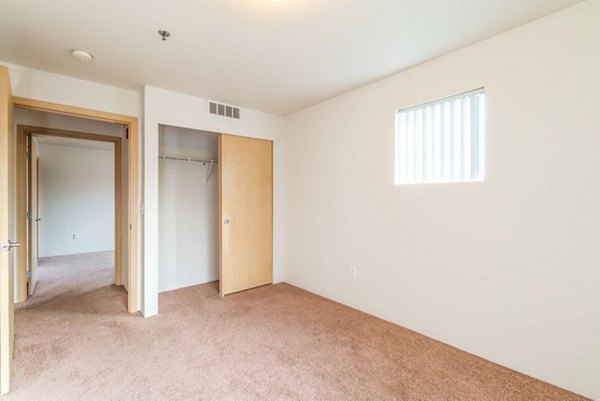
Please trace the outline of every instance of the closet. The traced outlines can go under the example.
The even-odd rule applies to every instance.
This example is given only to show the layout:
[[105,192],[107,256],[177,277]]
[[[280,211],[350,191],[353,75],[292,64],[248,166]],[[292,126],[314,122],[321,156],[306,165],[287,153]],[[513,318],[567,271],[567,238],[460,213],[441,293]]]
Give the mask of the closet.
[[214,133],[164,126],[160,126],[159,131],[159,291],[160,292],[218,280],[218,174],[217,170],[218,146],[218,136]]
[[159,133],[159,292],[219,280],[219,291],[221,296],[272,283],[273,240],[272,141],[160,125]]

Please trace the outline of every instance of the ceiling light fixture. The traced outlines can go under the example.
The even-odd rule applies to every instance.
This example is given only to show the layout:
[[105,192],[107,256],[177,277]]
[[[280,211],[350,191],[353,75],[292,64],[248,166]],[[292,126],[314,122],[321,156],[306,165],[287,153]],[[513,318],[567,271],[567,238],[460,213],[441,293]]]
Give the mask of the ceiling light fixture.
[[87,63],[91,63],[93,60],[93,55],[88,52],[84,50],[80,49],[73,49],[71,52],[71,56],[82,62]]
[[169,32],[165,30],[159,30],[158,33],[162,36],[162,40],[165,41],[166,41],[169,36],[170,36],[170,32]]

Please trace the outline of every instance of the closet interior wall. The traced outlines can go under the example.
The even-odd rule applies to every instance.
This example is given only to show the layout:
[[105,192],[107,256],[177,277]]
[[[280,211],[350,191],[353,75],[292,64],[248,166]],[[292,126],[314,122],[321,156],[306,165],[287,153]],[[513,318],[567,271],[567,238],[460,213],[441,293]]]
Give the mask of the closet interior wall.
[[[218,137],[216,133],[159,125],[159,132],[159,292],[162,292],[218,280],[218,173],[217,161],[218,155]],[[211,160],[215,161],[211,168]]]

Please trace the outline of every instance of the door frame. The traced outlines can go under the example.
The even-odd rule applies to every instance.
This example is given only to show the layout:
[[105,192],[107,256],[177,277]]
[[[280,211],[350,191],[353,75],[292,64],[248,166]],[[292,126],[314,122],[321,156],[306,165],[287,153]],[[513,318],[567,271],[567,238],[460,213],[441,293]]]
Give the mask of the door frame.
[[[37,250],[33,248],[33,237],[34,230],[37,237],[35,241],[36,249],[38,244],[38,226],[34,226],[38,224],[39,210],[37,201],[39,185],[38,173],[39,151],[37,147],[37,142],[33,136],[29,136],[27,141],[29,160],[27,167],[27,194],[30,194],[27,198],[27,208],[30,212],[29,218],[27,219],[28,231],[26,246],[28,255],[28,263],[29,269],[32,273],[31,280],[26,282],[26,287],[28,296],[33,294],[34,289],[33,264],[34,259],[33,256],[35,252],[36,267],[38,255]],[[34,200],[33,182],[34,170],[36,178],[35,198],[36,211],[33,210]],[[34,152],[34,146],[38,152]],[[20,276],[17,270],[17,278]],[[33,219],[34,213],[37,218]]]
[[[2,220],[0,224],[0,241],[11,241],[15,240],[11,222],[14,211],[13,190],[14,181],[13,172],[14,155],[13,99],[8,68],[0,65],[0,153],[4,156],[0,158],[0,179],[2,188],[0,188],[0,216]],[[14,285],[13,277],[14,259],[14,254],[9,246],[6,252],[0,251],[0,394],[6,394],[10,389],[10,377],[14,345],[14,299],[13,295]],[[18,245],[13,243],[13,248]]]
[[21,97],[13,97],[13,103],[15,107],[94,120],[124,124],[127,131],[126,140],[128,148],[128,231],[127,238],[128,260],[127,266],[128,276],[128,312],[134,313],[139,311],[138,298],[138,266],[137,261],[138,205],[138,117],[129,116],[83,108]]
[[29,219],[23,218],[28,210],[33,214],[31,200],[26,194],[31,192],[30,171],[27,167],[26,148],[30,142],[29,135],[59,137],[114,143],[114,203],[115,217],[114,228],[115,252],[114,285],[123,285],[122,274],[122,235],[123,231],[122,222],[122,137],[102,135],[22,125],[17,125],[17,155],[16,159],[17,193],[17,237],[25,246],[19,248],[17,254],[17,302],[27,301],[28,293],[27,267],[31,268],[32,248],[31,250],[33,216]]

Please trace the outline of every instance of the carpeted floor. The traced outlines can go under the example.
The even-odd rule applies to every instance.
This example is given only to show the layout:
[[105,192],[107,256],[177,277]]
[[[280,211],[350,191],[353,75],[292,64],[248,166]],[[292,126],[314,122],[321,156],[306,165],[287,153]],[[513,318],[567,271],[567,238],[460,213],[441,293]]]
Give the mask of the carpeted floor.
[[268,286],[221,298],[214,283],[160,294],[160,316],[147,319],[126,313],[126,292],[112,285],[112,253],[46,258],[39,269],[39,283],[34,297],[17,308],[12,390],[5,400],[255,400],[461,400],[525,400],[584,400],[578,396],[491,363],[402,328],[314,295],[287,284]]

